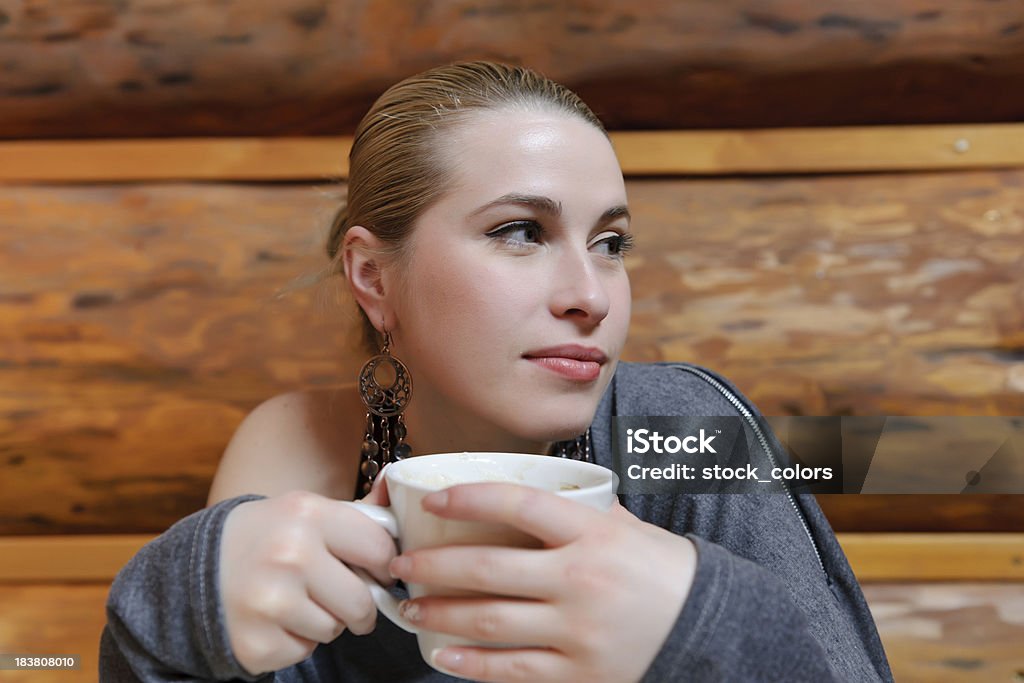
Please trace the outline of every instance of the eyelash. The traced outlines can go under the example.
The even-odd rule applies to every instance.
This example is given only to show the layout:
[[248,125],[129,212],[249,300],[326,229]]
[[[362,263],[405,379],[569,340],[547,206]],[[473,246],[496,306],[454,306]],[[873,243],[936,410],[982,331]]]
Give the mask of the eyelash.
[[[544,231],[540,224],[534,221],[515,221],[504,225],[486,234],[492,238],[501,239],[510,247],[520,249],[529,249],[531,246],[519,246],[525,244],[507,237],[508,233],[526,228],[534,230],[537,235],[537,239],[543,239]],[[596,244],[606,243],[614,246],[615,250],[608,255],[613,258],[621,258],[634,247],[635,239],[631,233],[621,233],[603,239]],[[531,245],[535,243],[525,243]]]
[[523,242],[511,239],[507,236],[514,231],[526,228],[532,228],[537,234],[538,241],[543,237],[543,230],[539,224],[533,221],[516,221],[502,225],[488,233],[488,237],[499,239],[509,246],[515,248],[520,248],[527,249],[531,247],[527,246],[517,246],[525,244]]

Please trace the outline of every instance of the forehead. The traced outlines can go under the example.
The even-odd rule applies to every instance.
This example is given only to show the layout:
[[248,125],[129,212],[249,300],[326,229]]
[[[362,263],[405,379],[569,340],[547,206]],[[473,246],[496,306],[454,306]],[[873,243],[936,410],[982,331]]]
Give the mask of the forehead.
[[578,117],[559,112],[500,110],[474,113],[456,126],[443,138],[438,151],[452,181],[451,190],[440,202],[452,206],[481,205],[497,197],[511,193],[542,195],[564,203],[589,203],[599,213],[609,205],[625,203],[625,191],[620,167],[609,141],[601,131]]

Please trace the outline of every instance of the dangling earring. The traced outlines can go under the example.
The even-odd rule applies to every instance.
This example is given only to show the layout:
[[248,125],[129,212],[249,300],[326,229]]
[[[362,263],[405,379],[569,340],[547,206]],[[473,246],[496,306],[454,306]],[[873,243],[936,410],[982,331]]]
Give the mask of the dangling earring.
[[359,394],[367,409],[364,439],[361,450],[361,460],[357,495],[365,495],[369,493],[376,475],[386,464],[409,457],[412,448],[405,442],[406,428],[403,413],[411,400],[412,390],[412,379],[407,367],[390,353],[391,335],[385,329],[383,346],[379,354],[369,359],[362,367],[359,377]]

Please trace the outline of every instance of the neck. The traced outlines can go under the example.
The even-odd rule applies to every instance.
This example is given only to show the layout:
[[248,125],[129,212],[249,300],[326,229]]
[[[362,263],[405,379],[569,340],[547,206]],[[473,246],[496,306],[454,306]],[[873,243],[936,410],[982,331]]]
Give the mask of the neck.
[[450,407],[441,397],[428,395],[424,392],[415,395],[405,413],[408,434],[407,441],[411,447],[413,456],[434,453],[471,451],[484,452],[506,452],[547,454],[552,443],[523,438],[507,432],[475,416]]

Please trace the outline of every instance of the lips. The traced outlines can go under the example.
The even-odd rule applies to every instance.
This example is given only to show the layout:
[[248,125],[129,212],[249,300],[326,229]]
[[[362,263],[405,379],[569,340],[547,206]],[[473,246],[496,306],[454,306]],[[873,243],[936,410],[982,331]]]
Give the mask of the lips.
[[546,370],[571,380],[580,381],[592,381],[599,378],[601,367],[608,360],[606,354],[597,348],[578,345],[563,345],[528,352],[522,355],[526,359]]

